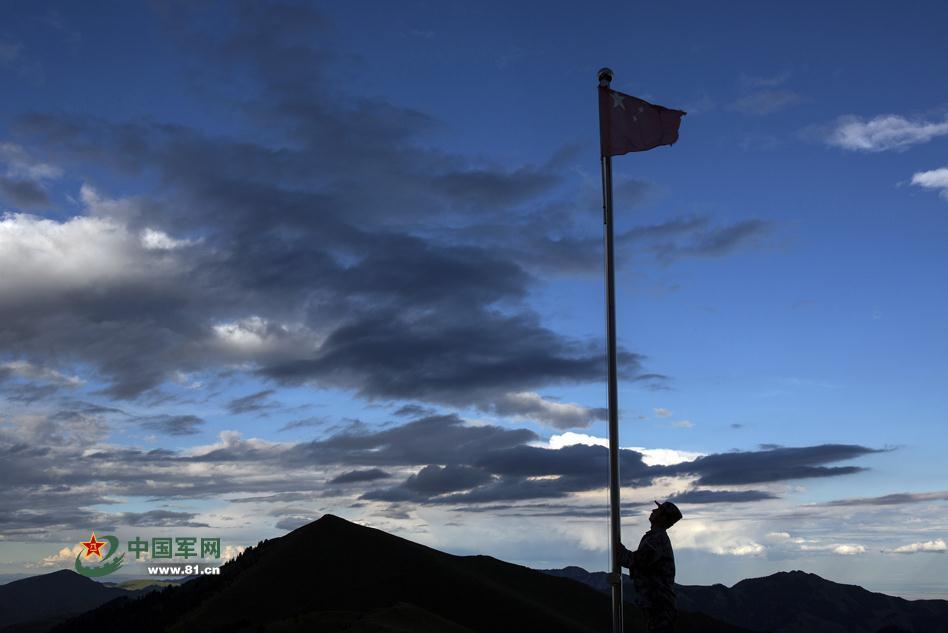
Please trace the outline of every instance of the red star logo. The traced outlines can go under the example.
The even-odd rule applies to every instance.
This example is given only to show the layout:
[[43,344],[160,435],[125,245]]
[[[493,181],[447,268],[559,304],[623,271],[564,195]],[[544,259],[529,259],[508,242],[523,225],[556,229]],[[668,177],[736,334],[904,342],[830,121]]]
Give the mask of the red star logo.
[[81,543],[86,549],[85,557],[88,558],[90,555],[95,554],[101,558],[102,556],[100,551],[101,547],[107,543],[107,541],[97,541],[93,531],[90,541]]

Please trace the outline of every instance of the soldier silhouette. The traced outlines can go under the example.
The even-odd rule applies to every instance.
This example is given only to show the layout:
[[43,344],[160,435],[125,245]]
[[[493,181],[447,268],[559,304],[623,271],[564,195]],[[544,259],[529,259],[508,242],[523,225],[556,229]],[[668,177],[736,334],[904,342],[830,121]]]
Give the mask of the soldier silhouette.
[[674,588],[675,564],[672,546],[666,531],[683,517],[676,505],[668,501],[661,503],[654,501],[657,507],[653,509],[649,517],[651,527],[642,538],[636,551],[630,551],[621,542],[619,553],[621,566],[629,568],[637,596],[637,601],[645,614],[648,633],[670,633],[674,631],[674,624],[677,616],[676,597]]

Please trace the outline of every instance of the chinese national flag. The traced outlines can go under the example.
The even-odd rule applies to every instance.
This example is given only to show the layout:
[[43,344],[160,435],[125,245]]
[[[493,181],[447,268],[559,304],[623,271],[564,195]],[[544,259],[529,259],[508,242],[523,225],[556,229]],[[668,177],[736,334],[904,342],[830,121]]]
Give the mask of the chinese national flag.
[[641,99],[600,86],[599,93],[601,151],[602,156],[614,156],[639,151],[644,151],[663,145],[671,145],[677,141],[681,117],[685,115],[684,111],[667,108],[649,103]]

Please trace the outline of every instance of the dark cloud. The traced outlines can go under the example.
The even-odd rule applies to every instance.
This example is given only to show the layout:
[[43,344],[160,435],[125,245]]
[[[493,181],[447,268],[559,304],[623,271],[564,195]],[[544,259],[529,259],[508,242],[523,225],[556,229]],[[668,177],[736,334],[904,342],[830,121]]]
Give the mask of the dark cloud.
[[616,237],[616,241],[621,244],[651,243],[662,244],[670,240],[676,240],[684,236],[692,235],[696,232],[706,230],[710,221],[703,217],[691,216],[693,217],[674,218],[658,224],[636,226],[620,233]]
[[51,533],[74,533],[79,530],[87,530],[90,525],[101,531],[113,531],[116,525],[109,516],[69,506],[65,506],[48,510],[16,510],[0,513],[0,531],[6,538],[26,541],[31,540],[44,540],[44,535]]
[[138,422],[143,428],[156,431],[170,435],[190,435],[197,434],[205,421],[197,416],[191,415],[157,415],[135,418],[134,421]]
[[274,525],[278,529],[291,531],[308,524],[315,520],[318,517],[307,515],[300,516],[288,516],[281,519]]
[[540,439],[534,432],[526,429],[508,429],[494,425],[468,426],[456,415],[428,416],[399,426],[371,433],[340,433],[325,440],[296,444],[287,457],[295,462],[310,463],[335,463],[372,466],[446,464],[472,465],[485,454]]
[[281,427],[278,431],[282,432],[299,428],[324,426],[327,422],[326,418],[316,417],[308,417],[310,418],[305,418],[288,422]]
[[[542,274],[601,269],[601,238],[596,227],[579,228],[578,219],[587,217],[587,191],[575,196],[565,186],[577,149],[565,148],[548,159],[509,168],[430,148],[425,136],[439,124],[423,112],[338,91],[333,29],[321,14],[306,7],[251,6],[247,3],[222,22],[211,7],[178,6],[164,22],[189,73],[202,79],[208,108],[239,112],[245,125],[241,137],[214,136],[170,121],[119,121],[36,112],[13,125],[18,136],[66,169],[92,166],[110,173],[102,181],[161,181],[156,193],[114,201],[106,191],[84,196],[92,215],[125,226],[133,237],[146,228],[164,231],[171,239],[196,239],[189,247],[137,250],[144,274],[97,284],[97,293],[68,292],[8,300],[0,347],[54,364],[81,358],[109,382],[105,394],[115,398],[137,398],[156,390],[178,372],[217,371],[240,364],[281,383],[353,389],[364,397],[462,405],[492,403],[510,392],[600,379],[604,370],[600,339],[576,340],[545,327],[524,301]],[[631,230],[618,241],[665,257],[721,254],[750,240],[762,227],[757,221],[713,228],[707,219],[690,218]],[[622,349],[623,379],[643,377],[642,356]],[[647,184],[618,182],[629,201],[640,198]],[[230,403],[240,413],[255,401]],[[227,86],[242,86],[239,96],[229,94]]]
[[[604,503],[596,506],[571,504],[567,501],[559,500],[554,503],[494,503],[474,505],[458,505],[450,510],[454,512],[475,513],[487,513],[500,516],[561,517],[588,518],[601,518],[607,521],[610,511],[608,505]],[[644,511],[646,516],[654,506],[651,502],[646,503],[620,503],[620,512],[625,516]]]
[[374,468],[371,469],[348,471],[331,479],[329,483],[336,484],[374,481],[391,477],[391,474],[381,469]]
[[474,208],[495,208],[519,203],[535,195],[551,189],[556,182],[556,177],[552,172],[531,168],[523,168],[510,172],[481,169],[450,172],[439,176],[432,183],[436,189],[444,192],[454,199],[467,201]]
[[74,399],[64,399],[60,404],[65,408],[55,413],[51,417],[54,419],[66,419],[73,418],[77,416],[102,416],[114,414],[122,416],[129,415],[121,409],[114,407],[102,405],[97,403]]
[[530,480],[522,478],[502,478],[496,482],[484,485],[462,493],[455,493],[439,497],[429,498],[429,502],[444,504],[465,504],[503,501],[530,500],[540,498],[558,498],[567,496],[569,492],[583,490],[584,486],[574,486],[558,480]]
[[208,524],[194,521],[195,513],[179,512],[164,510],[152,510],[139,513],[124,512],[113,516],[113,520],[121,524],[137,527],[210,527]]
[[269,409],[278,406],[274,403],[267,401],[267,398],[276,392],[272,389],[267,389],[245,396],[231,400],[227,405],[229,412],[235,415]]
[[822,464],[848,460],[864,455],[884,451],[855,445],[826,444],[817,446],[788,448],[780,447],[757,451],[724,453],[704,456],[693,461],[665,467],[665,471],[672,475],[685,473],[698,475],[697,485],[736,485],[851,474],[861,472],[866,468],[857,466],[831,467]]
[[[444,495],[428,494],[427,502],[445,504],[472,503],[564,497],[571,493],[602,488],[608,486],[608,452],[604,447],[576,445],[554,450],[521,445],[515,447],[490,451],[475,462],[474,466],[492,477],[485,483],[467,491]],[[649,485],[655,472],[643,463],[640,453],[623,449],[620,453],[620,471],[623,485],[634,486]],[[414,495],[404,497],[417,501],[423,500],[417,488]],[[404,493],[405,485],[396,491]]]
[[5,197],[10,203],[16,207],[24,209],[30,209],[44,206],[49,204],[49,199],[44,189],[34,181],[12,178],[0,175],[0,196]]
[[415,404],[407,404],[400,407],[400,408],[393,412],[393,415],[409,417],[421,417],[435,414],[437,412],[431,408]]
[[[339,328],[328,337],[315,357],[271,365],[260,371],[263,375],[292,384],[313,380],[336,387],[354,389],[366,398],[419,399],[457,405],[476,403],[502,395],[511,390],[527,390],[551,383],[584,382],[600,379],[605,370],[605,362],[599,346],[572,343],[539,324],[537,318],[526,314],[511,316],[487,310],[468,311],[449,321],[432,316],[410,321],[395,313],[352,322]],[[640,365],[638,355],[622,351],[618,358],[625,375],[634,375]]]
[[[604,447],[575,445],[556,450],[519,445],[509,448],[492,450],[471,464],[494,477],[490,480],[465,492],[425,494],[420,490],[403,485],[365,493],[368,499],[446,504],[463,503],[478,503],[566,496],[572,493],[607,487],[608,451]],[[821,465],[879,451],[858,446],[824,445],[820,446],[717,454],[671,466],[646,466],[640,453],[629,450],[620,450],[620,472],[623,485],[638,487],[651,485],[656,477],[676,475],[697,477],[697,484],[720,485],[783,481],[804,478],[837,476],[863,471],[862,467],[829,467]],[[764,491],[724,491],[690,490],[676,498],[689,503],[748,502],[777,498]]]
[[[366,499],[447,504],[462,503],[477,503],[565,496],[571,493],[607,487],[608,452],[604,447],[575,445],[556,450],[520,445],[509,448],[492,450],[473,463],[473,467],[481,469],[483,481],[473,487],[470,481],[437,466],[430,466],[398,486],[369,492],[364,495]],[[782,465],[783,472],[773,471],[773,465],[765,465],[760,453],[733,453],[710,456],[716,458],[703,463],[689,462],[671,467],[647,466],[638,452],[623,449],[620,453],[620,470],[623,485],[640,487],[650,485],[656,477],[672,474],[696,475],[703,484],[705,479],[718,477],[730,457],[738,467],[758,468],[757,472],[746,472],[743,476],[749,480],[770,481],[850,473],[848,469],[818,468],[803,470],[789,464]],[[677,498],[690,503],[731,502],[747,502],[775,498],[772,494],[760,491],[725,491],[721,492],[694,490],[685,493]],[[448,489],[425,489],[413,483],[424,474],[443,476],[465,492],[454,492]],[[835,461],[839,456],[825,454],[821,457],[797,457],[791,461]],[[473,479],[473,471],[465,470],[463,474]]]
[[6,399],[11,402],[26,404],[30,404],[40,401],[45,401],[49,399],[60,391],[63,386],[56,384],[47,384],[20,383],[8,386],[4,390]]
[[672,235],[683,233],[682,239],[657,239],[646,247],[660,260],[666,263],[681,257],[719,257],[752,243],[770,230],[772,226],[769,222],[757,219],[746,220],[723,226],[711,226],[708,218],[693,218],[685,220],[679,220],[655,227],[644,227],[651,231],[640,235],[635,228],[624,238],[633,241],[641,235],[649,235],[656,238],[665,233]]
[[843,499],[831,501],[822,505],[835,506],[874,506],[897,505],[948,500],[948,491],[941,491],[937,492],[917,493],[897,493],[875,497]]
[[[601,446],[574,445],[555,450],[526,445],[539,439],[533,431],[488,425],[468,425],[455,415],[431,416],[390,428],[369,431],[358,424],[322,440],[292,444],[245,440],[233,432],[223,432],[217,445],[196,451],[148,450],[87,443],[101,441],[102,434],[92,431],[97,418],[56,415],[57,420],[31,418],[0,427],[0,536],[37,539],[92,525],[195,520],[178,515],[90,512],[87,507],[109,504],[130,496],[156,500],[218,498],[224,495],[240,495],[236,502],[288,504],[332,498],[376,500],[450,506],[507,503],[569,498],[574,493],[607,488],[608,450]],[[638,451],[620,450],[620,469],[624,487],[650,486],[659,477],[678,476],[697,479],[698,484],[730,484],[834,476],[863,469],[825,467],[825,465],[879,451],[859,446],[828,445],[718,454],[671,466],[647,466]],[[691,502],[716,500],[742,502],[765,498],[759,491],[711,493],[693,490],[679,498]],[[393,486],[373,487],[395,468],[415,473]]]
[[[85,179],[82,245],[109,274],[94,278],[96,266],[76,268],[79,284],[49,268],[21,261],[2,274],[24,282],[25,291],[0,295],[0,350],[47,367],[82,365],[107,385],[101,394],[114,399],[160,398],[163,385],[191,372],[226,372],[240,366],[276,383],[347,389],[372,400],[407,399],[430,404],[489,406],[516,392],[601,380],[605,373],[602,340],[567,337],[546,326],[526,301],[544,275],[601,271],[602,247],[598,223],[589,224],[590,192],[569,190],[574,149],[526,164],[503,166],[433,148],[427,135],[441,124],[425,113],[341,91],[331,25],[309,7],[242,3],[223,21],[210,5],[183,4],[167,9],[165,23],[181,56],[182,74],[197,77],[209,115],[241,116],[230,136],[199,131],[173,121],[111,119],[35,112],[9,127],[37,155]],[[556,498],[605,485],[605,449],[575,446],[555,452],[524,445],[540,438],[528,429],[465,425],[457,415],[429,415],[403,425],[370,432],[363,424],[329,430],[327,440],[275,445],[224,433],[215,448],[193,453],[100,445],[94,433],[78,434],[69,425],[101,424],[112,412],[75,409],[0,435],[0,528],[4,535],[87,526],[91,521],[143,520],[118,513],[92,514],[83,508],[115,498],[196,499],[232,494],[275,501],[291,496],[359,494],[327,481],[355,469],[422,469],[393,489],[427,502],[460,503]],[[659,258],[718,255],[743,246],[764,230],[757,220],[716,227],[706,218],[684,218],[630,230],[617,237],[623,253],[650,253]],[[200,418],[156,413],[133,421],[171,435],[197,431]],[[644,357],[620,348],[621,377],[661,386],[665,376],[644,369]],[[637,453],[622,451],[624,484],[633,485],[673,471],[646,467]],[[228,403],[235,413],[261,410],[270,389]],[[631,204],[648,186],[630,180],[618,183]],[[34,403],[59,394],[33,389],[21,401]],[[145,194],[120,198],[101,184]],[[142,237],[146,229],[165,236],[150,247]],[[72,262],[68,248],[58,256],[66,270]],[[59,231],[76,225],[48,220]],[[587,409],[598,420],[602,409]]]
[[[562,476],[593,480],[598,485],[607,485],[608,461],[608,451],[605,447],[576,444],[556,450],[522,445],[508,449],[492,451],[479,459],[477,465],[499,475],[526,477]],[[620,472],[623,483],[630,484],[640,478],[648,478],[653,471],[643,463],[641,453],[623,448],[619,451],[620,463]]]
[[708,256],[721,256],[742,245],[769,230],[770,224],[764,220],[753,219],[735,223],[724,227],[715,227],[697,235],[694,241],[685,248],[684,252],[691,255]]
[[319,495],[311,492],[306,493],[300,492],[284,492],[268,495],[264,495],[248,497],[240,497],[231,500],[235,503],[277,503],[292,502],[304,500],[311,501]]
[[429,495],[435,495],[473,488],[493,480],[490,474],[481,469],[460,465],[449,465],[444,467],[429,465],[410,477],[402,484],[404,488]]
[[[553,209],[502,224],[487,224],[465,227],[463,231],[453,230],[446,234],[453,240],[464,240],[492,248],[530,272],[543,276],[576,274],[601,276],[604,250],[602,235],[589,233],[587,226],[579,223],[572,206],[569,211]],[[615,237],[617,247],[616,262],[620,269],[636,257],[648,254],[664,265],[684,257],[712,257],[723,256],[759,241],[771,228],[771,224],[761,220],[747,220],[721,226],[713,225],[710,218],[703,216],[678,217],[658,224],[636,226],[618,233]],[[642,196],[630,196],[629,204],[633,204]]]
[[[311,380],[338,387],[362,382],[367,396],[434,398],[439,401],[457,401],[469,378],[478,395],[497,388],[482,383],[504,366],[466,366],[477,354],[460,348],[450,355],[460,383],[427,390],[412,367],[442,362],[442,348],[463,344],[462,336],[473,334],[478,345],[489,344],[521,378],[521,386],[535,386],[558,380],[584,381],[597,374],[585,349],[599,351],[596,341],[571,341],[541,326],[537,317],[525,309],[507,316],[491,308],[494,303],[522,301],[533,278],[514,260],[487,246],[448,246],[385,230],[356,230],[345,222],[347,202],[340,194],[286,190],[275,183],[247,182],[261,176],[261,168],[246,174],[205,174],[207,181],[193,181],[209,165],[239,166],[242,153],[254,164],[273,159],[256,149],[227,147],[201,160],[202,169],[183,168],[205,147],[219,144],[176,129],[156,131],[135,125],[117,131],[104,123],[84,122],[69,125],[37,115],[26,127],[69,145],[82,156],[117,135],[113,143],[130,146],[133,163],[156,161],[183,206],[195,210],[181,219],[158,208],[145,216],[176,234],[205,227],[222,238],[214,254],[200,249],[174,255],[188,275],[171,284],[147,284],[103,290],[95,305],[58,305],[56,331],[64,333],[55,348],[69,349],[66,332],[84,340],[112,336],[115,343],[107,348],[87,347],[114,382],[110,394],[128,398],[159,383],[171,370],[193,370],[216,344],[208,323],[218,314],[246,309],[269,312],[258,334],[274,341],[273,362],[262,354],[263,374],[289,382]],[[302,309],[312,314],[313,327],[330,328],[322,346],[296,339],[276,322]],[[371,327],[374,347],[396,348],[380,366],[381,376],[371,375],[374,357],[358,345]],[[92,331],[86,311],[121,317],[127,327],[111,332]],[[336,358],[340,347],[357,352],[357,358],[335,376],[325,367],[327,358]],[[49,330],[22,332],[17,340],[29,342]],[[397,374],[405,374],[410,390],[390,383]],[[147,327],[163,323],[160,337],[147,337]],[[356,258],[354,265],[341,266],[337,258]],[[627,362],[630,376],[639,370],[635,362]],[[541,370],[545,364],[555,368],[551,375]],[[133,292],[137,300],[118,303]],[[318,225],[311,209],[320,209]],[[136,356],[122,352],[136,348]],[[624,361],[637,358],[625,353]],[[536,346],[517,345],[520,340]]]
[[397,486],[395,487],[371,490],[362,494],[359,499],[370,501],[384,501],[393,503],[408,502],[424,502],[429,500],[427,495],[402,487]]
[[674,495],[667,500],[680,503],[706,504],[711,503],[743,503],[780,498],[769,492],[756,490],[734,491],[719,491],[703,489],[691,489]]

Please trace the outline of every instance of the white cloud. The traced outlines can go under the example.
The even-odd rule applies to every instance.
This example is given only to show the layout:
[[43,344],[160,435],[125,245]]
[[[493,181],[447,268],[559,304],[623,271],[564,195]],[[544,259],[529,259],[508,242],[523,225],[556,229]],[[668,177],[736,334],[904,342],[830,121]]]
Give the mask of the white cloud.
[[[690,452],[664,448],[648,448],[632,446],[624,446],[620,448],[633,450],[642,454],[644,463],[649,466],[664,465],[670,465],[692,461],[704,455],[703,453]],[[608,439],[574,432],[565,433],[551,436],[546,444],[541,446],[553,449],[557,449],[576,444],[609,447]]]
[[758,543],[751,541],[752,542],[722,546],[717,546],[711,549],[713,553],[721,555],[744,556],[757,556],[763,554],[765,550],[764,546]]
[[578,444],[608,447],[609,443],[607,439],[580,433],[570,432],[552,435],[549,439],[547,445],[548,448],[557,449],[567,446]]
[[257,316],[251,316],[239,321],[223,323],[212,326],[216,336],[227,345],[248,350],[259,350],[267,345],[267,339],[271,336],[268,332],[270,324],[268,320]]
[[800,551],[813,552],[831,552],[840,555],[851,556],[865,553],[867,551],[865,546],[857,544],[820,544],[815,541],[808,541],[804,539],[794,539],[794,542],[800,544]]
[[178,269],[172,260],[147,257],[139,241],[129,234],[125,227],[108,218],[78,217],[57,221],[20,213],[9,213],[0,217],[0,295],[19,300],[27,297],[62,296],[65,292],[93,287],[100,289],[104,286],[136,280],[151,280]]
[[244,452],[258,451],[262,453],[268,453],[275,454],[291,448],[292,444],[276,442],[271,442],[258,438],[243,439],[241,431],[225,430],[218,433],[219,441],[213,444],[192,446],[181,451],[182,455],[190,457],[196,457],[209,454],[215,451],[224,450],[237,454]]
[[668,409],[661,407],[657,407],[653,409],[653,410],[656,417],[665,418],[672,416],[672,412]]
[[670,426],[674,428],[693,428],[694,424],[691,420],[680,420],[671,423]]
[[946,550],[946,543],[944,539],[937,539],[925,542],[918,542],[898,547],[891,550],[883,550],[891,553],[904,554],[908,554],[924,552],[933,553],[944,553]]
[[177,370],[172,373],[170,377],[173,382],[185,388],[194,390],[202,388],[205,384],[201,381],[192,379],[192,376],[185,372]]
[[71,548],[67,547],[62,548],[57,553],[44,557],[39,564],[44,567],[58,566],[64,563],[69,563],[75,560],[76,556],[84,550],[83,545],[77,544]]
[[887,114],[865,120],[855,116],[845,116],[840,118],[826,140],[829,144],[850,150],[875,152],[904,149],[912,145],[927,142],[938,136],[948,135],[948,120],[937,122],[931,122],[920,120],[910,120],[899,115]]
[[147,228],[140,233],[140,237],[142,245],[146,250],[173,250],[194,244],[195,241],[184,239],[175,239],[159,229]]
[[217,323],[211,327],[215,337],[210,344],[224,359],[239,363],[249,360],[259,361],[301,349],[314,349],[320,345],[324,337],[302,324],[288,324],[280,323],[255,315],[235,321]]
[[866,549],[864,545],[845,544],[841,544],[833,547],[832,551],[837,554],[844,555],[853,555],[865,553]]
[[[79,198],[87,216],[108,219],[124,227],[133,227],[136,231],[142,227],[148,226],[154,218],[166,215],[166,211],[161,203],[149,198],[134,196],[114,198],[107,197],[91,186],[85,183],[80,187]],[[142,242],[144,237],[141,233],[137,233],[138,241]],[[156,230],[153,226],[150,230]],[[191,242],[196,243],[201,240]]]
[[758,556],[766,553],[766,548],[749,535],[753,530],[752,525],[743,521],[721,521],[698,517],[688,516],[674,526],[672,538],[676,548],[700,550],[723,556]]
[[912,178],[911,184],[931,189],[940,189],[939,195],[948,201],[948,167],[933,170],[915,173]]
[[765,535],[768,539],[776,541],[785,541],[790,539],[791,535],[787,532],[770,532]]
[[684,462],[689,462],[705,455],[704,453],[676,450],[678,449],[655,448],[633,447],[624,447],[642,453],[644,463],[649,466],[659,466],[672,465]]

